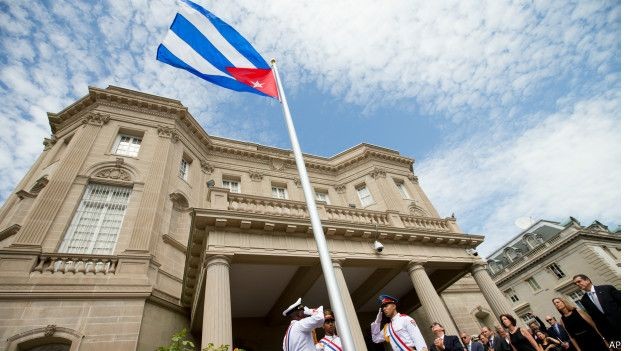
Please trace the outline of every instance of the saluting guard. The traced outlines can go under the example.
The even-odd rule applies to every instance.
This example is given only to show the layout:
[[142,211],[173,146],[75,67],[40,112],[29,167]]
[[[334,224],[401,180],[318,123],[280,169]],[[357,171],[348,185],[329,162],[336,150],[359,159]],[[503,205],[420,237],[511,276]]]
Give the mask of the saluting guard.
[[[417,351],[427,350],[427,345],[414,319],[407,315],[398,313],[397,308],[398,299],[388,295],[380,295],[379,299],[381,306],[375,320],[371,325],[372,340],[376,343],[380,343],[385,341],[389,343],[394,351],[406,351],[419,350]],[[386,316],[389,320],[381,330],[382,316]]]
[[324,321],[323,306],[313,309],[303,306],[301,297],[296,302],[283,311],[283,316],[287,316],[292,319],[283,339],[283,351],[315,351],[315,343],[313,335],[314,329],[322,326]]
[[336,330],[335,319],[333,312],[328,309],[324,311],[324,321],[323,326],[324,332],[324,336],[316,345],[316,350],[333,351],[342,351],[342,344],[340,338],[337,334]]

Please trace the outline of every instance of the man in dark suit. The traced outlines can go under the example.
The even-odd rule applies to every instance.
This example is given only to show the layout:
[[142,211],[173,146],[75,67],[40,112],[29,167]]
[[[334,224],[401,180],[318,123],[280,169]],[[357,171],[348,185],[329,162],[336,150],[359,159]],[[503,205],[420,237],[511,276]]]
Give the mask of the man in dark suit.
[[431,329],[435,337],[434,342],[429,348],[430,351],[465,351],[457,335],[445,335],[445,328],[439,323],[435,322],[431,325]]
[[461,341],[464,346],[464,350],[471,351],[484,351],[484,346],[481,342],[477,341],[473,341],[471,337],[466,333],[464,332],[460,332],[460,337]]
[[553,316],[547,315],[545,318],[547,322],[551,325],[547,330],[548,335],[554,338],[559,339],[562,343],[562,349],[567,350],[574,351],[575,349],[565,328],[559,323],[556,320]]
[[616,342],[620,342],[621,318],[621,292],[611,285],[594,285],[586,275],[582,274],[578,274],[573,277],[573,281],[579,288],[585,292],[581,301],[587,312],[596,324],[598,329],[601,333],[608,343]]
[[510,345],[504,338],[500,336],[495,334],[490,328],[486,326],[481,328],[481,334],[486,336],[489,341],[487,349],[489,351],[511,351],[512,349]]

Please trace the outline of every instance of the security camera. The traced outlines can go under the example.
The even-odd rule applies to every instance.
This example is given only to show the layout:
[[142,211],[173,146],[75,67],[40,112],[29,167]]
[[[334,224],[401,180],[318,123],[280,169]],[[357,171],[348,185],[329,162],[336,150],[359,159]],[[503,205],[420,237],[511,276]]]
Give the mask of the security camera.
[[380,242],[376,240],[374,242],[374,249],[379,253],[381,253],[383,251],[384,247],[384,245]]
[[474,249],[470,248],[472,249],[466,249],[467,254],[474,256],[478,256],[478,252]]

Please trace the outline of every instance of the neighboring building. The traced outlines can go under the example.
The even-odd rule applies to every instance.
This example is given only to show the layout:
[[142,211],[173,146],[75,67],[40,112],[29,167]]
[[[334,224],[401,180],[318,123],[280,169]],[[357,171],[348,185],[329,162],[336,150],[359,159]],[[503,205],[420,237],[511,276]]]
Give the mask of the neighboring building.
[[487,257],[488,271],[500,289],[512,304],[515,313],[526,322],[532,320],[527,313],[532,313],[540,317],[548,314],[559,316],[551,301],[555,297],[565,297],[581,306],[580,301],[582,294],[572,281],[574,275],[581,273],[590,277],[595,284],[610,284],[620,288],[621,274],[621,235],[619,227],[616,231],[610,231],[608,227],[596,221],[585,227],[572,217],[568,221],[561,223],[544,220],[536,222],[493,253]]
[[[167,343],[174,332],[189,327],[200,343],[232,344],[250,351],[280,348],[287,322],[279,313],[301,295],[310,307],[329,303],[293,157],[288,150],[210,136],[178,101],[116,87],[88,88],[90,93],[59,113],[48,115],[53,136],[44,140],[45,149],[0,209],[0,349],[21,350],[52,344],[55,350],[152,350]],[[416,314],[425,338],[431,339],[427,327],[433,320],[444,324],[449,332],[474,326],[479,312],[458,310],[456,299],[446,306],[439,294],[470,272],[476,281],[470,288],[490,316],[509,311],[512,307],[495,285],[481,259],[465,251],[482,243],[483,236],[464,234],[457,226],[454,217],[440,218],[413,174],[413,160],[383,147],[361,144],[331,157],[305,156],[343,301],[358,350],[371,349],[369,325],[377,311],[376,297],[381,291],[401,298],[400,311]],[[380,254],[373,249],[373,240],[381,241],[386,248]]]

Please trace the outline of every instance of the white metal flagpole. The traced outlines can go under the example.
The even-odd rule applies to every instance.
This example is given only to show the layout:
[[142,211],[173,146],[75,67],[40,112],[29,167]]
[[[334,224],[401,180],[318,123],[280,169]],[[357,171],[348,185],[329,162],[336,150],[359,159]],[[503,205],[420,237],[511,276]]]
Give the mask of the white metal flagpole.
[[336,324],[341,340],[344,351],[356,351],[346,313],[342,302],[331,259],[320,220],[318,214],[314,195],[312,190],[296,133],[279,75],[275,58],[271,63],[275,76],[280,98],[283,108],[285,120],[290,138],[297,167],[304,193],[307,207],[320,259],[322,269],[331,305],[337,321]]

